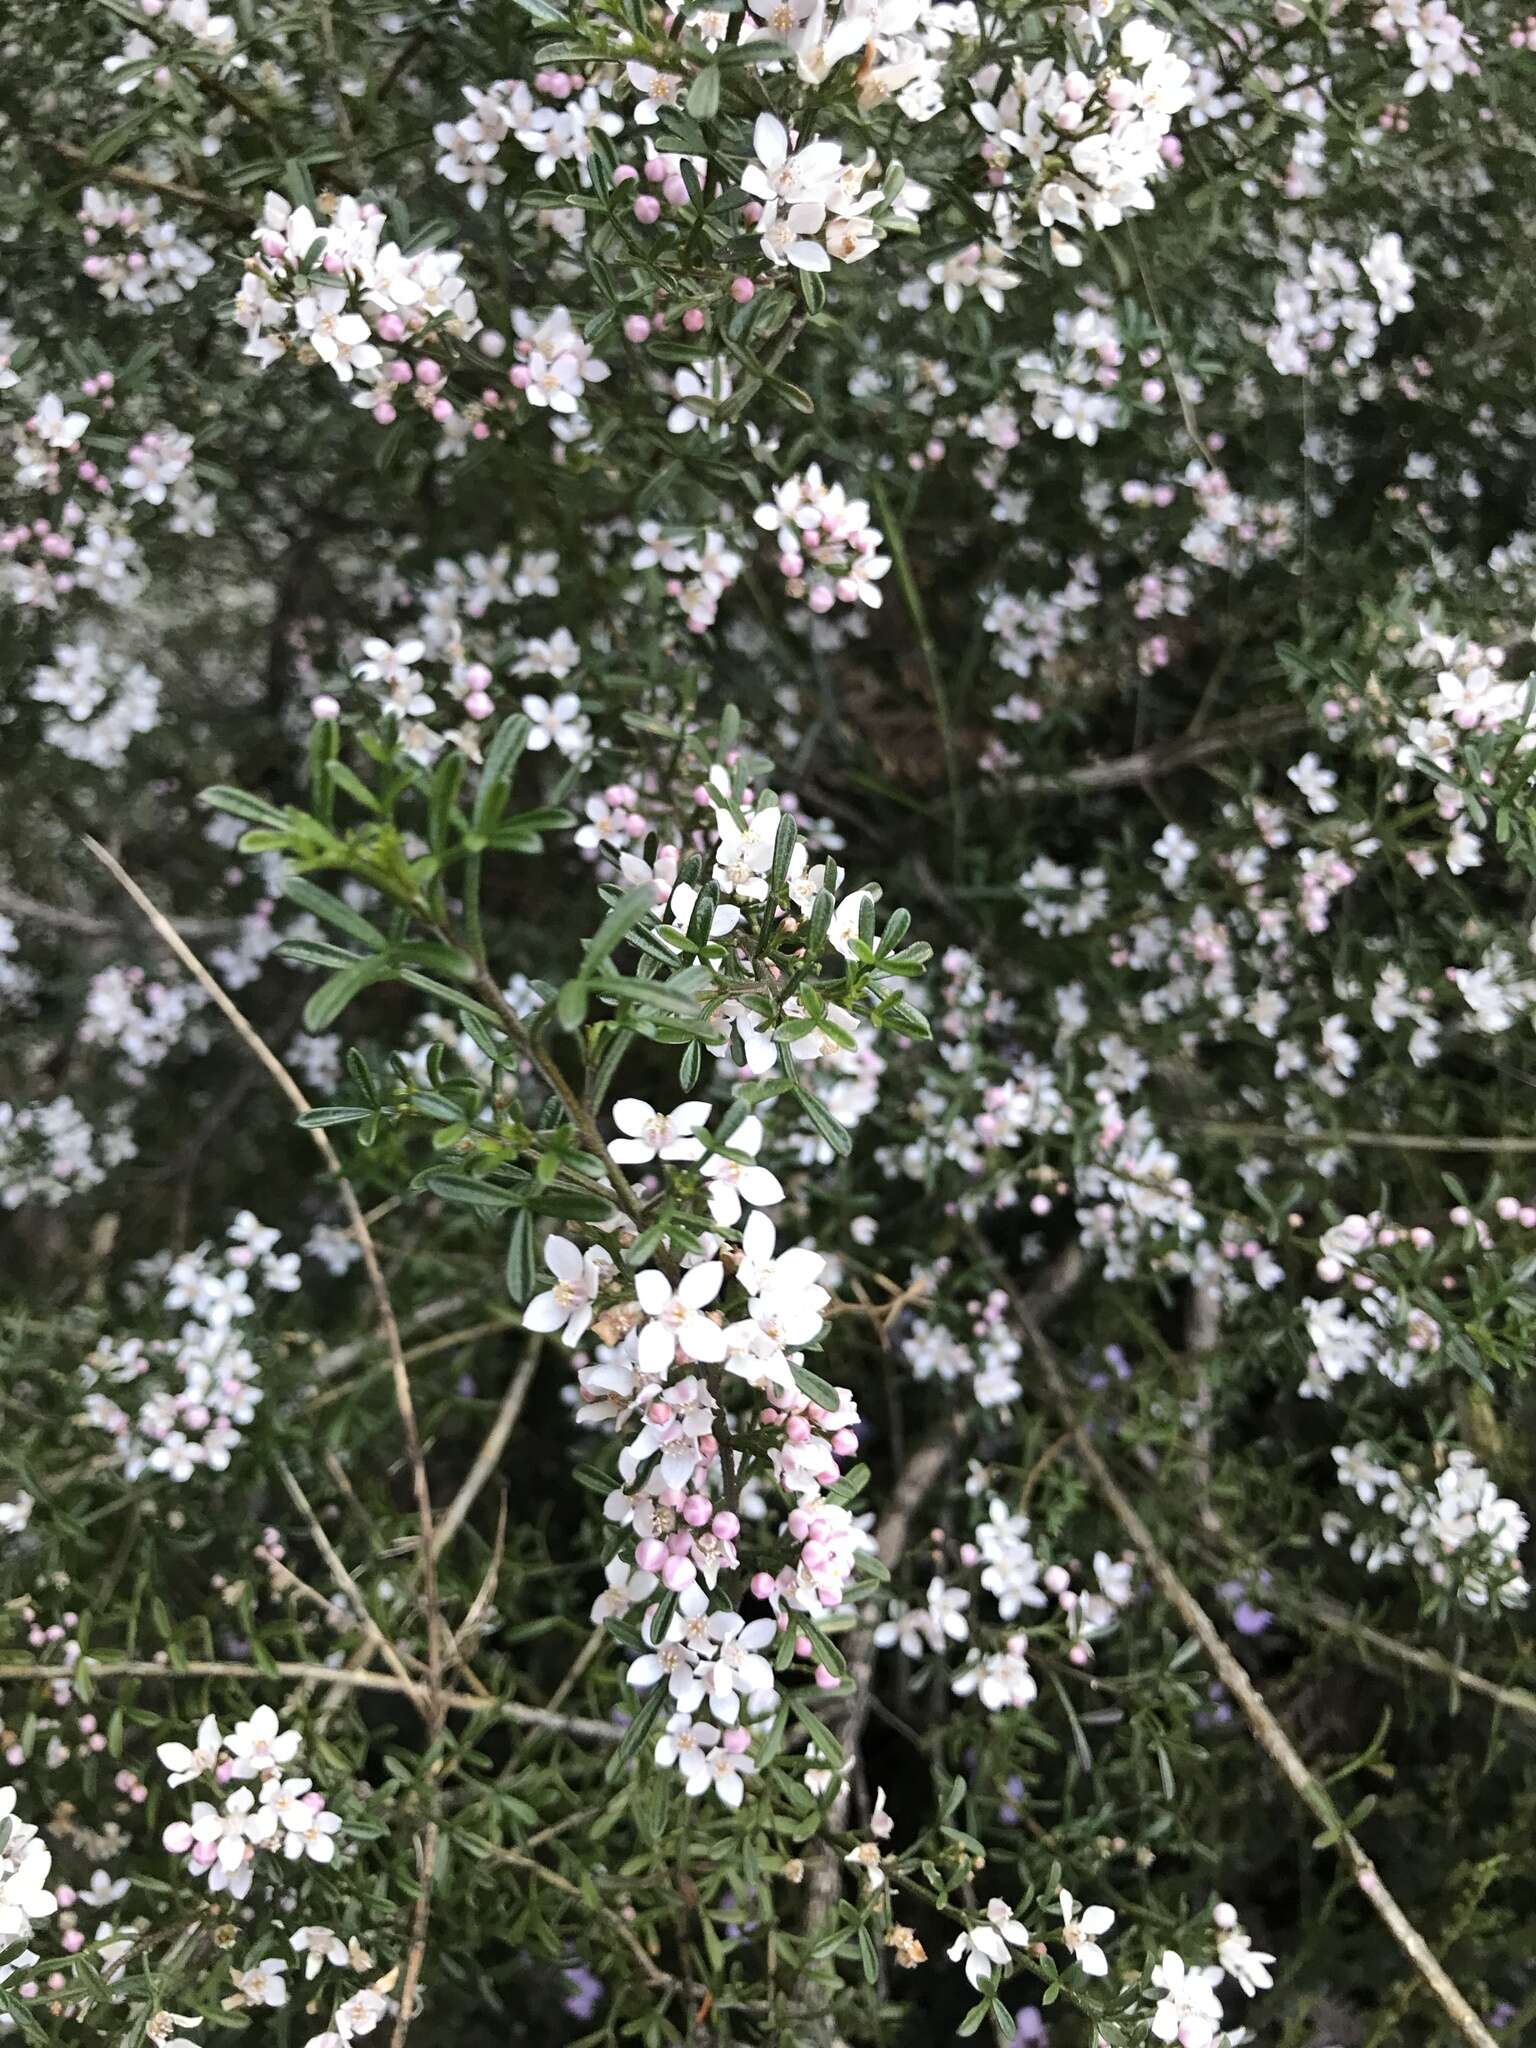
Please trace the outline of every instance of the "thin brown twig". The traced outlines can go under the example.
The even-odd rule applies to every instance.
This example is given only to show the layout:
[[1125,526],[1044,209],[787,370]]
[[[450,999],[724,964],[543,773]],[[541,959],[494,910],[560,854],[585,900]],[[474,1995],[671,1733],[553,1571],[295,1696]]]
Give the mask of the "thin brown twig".
[[254,208],[242,208],[195,187],[151,175],[120,164],[96,162],[85,149],[59,140],[50,140],[47,145],[55,154],[98,175],[104,183],[119,184],[169,197],[247,226],[256,217]]
[[289,1467],[279,1460],[278,1471],[285,1488],[304,1519],[327,1567],[346,1595],[358,1623],[377,1653],[402,1682],[414,1690],[418,1685],[394,1645],[373,1619],[364,1594],[327,1535],[314,1509]]
[[1104,791],[1146,782],[1229,753],[1237,745],[1268,740],[1305,729],[1310,720],[1303,709],[1282,705],[1225,721],[1197,733],[1187,733],[1108,761],[1091,763],[1045,776],[1023,775],[1011,779],[1010,790],[1028,794]]
[[1525,1717],[1536,1719],[1536,1693],[1522,1687],[1505,1686],[1467,1670],[1435,1652],[1402,1641],[1356,1620],[1347,1610],[1325,1601],[1308,1601],[1304,1611],[1328,1629],[1344,1635],[1381,1654],[1443,1678],[1449,1685],[1478,1694]]
[[[178,1665],[141,1660],[110,1663],[83,1659],[92,1686],[124,1680],[172,1681],[229,1678],[262,1689],[273,1676],[406,1697],[421,1710],[430,1703],[427,1686],[375,1671],[280,1660],[262,1666],[230,1660],[190,1660]],[[441,1703],[448,1712],[486,1714],[521,1725],[611,1746],[621,1742],[624,1730],[616,1725],[508,1701],[455,1692],[441,1694]],[[0,1663],[0,1682],[72,1683],[73,1670],[37,1663]]]
[[[398,1324],[373,1239],[356,1195],[327,1132],[317,1128],[309,1133],[335,1180],[364,1264],[390,1358],[395,1395],[411,1473],[421,1537],[423,1597],[431,1689],[435,1695],[442,1687],[443,1632],[433,1544],[433,1513],[423,1451]],[[292,1076],[175,928],[110,852],[88,835],[84,844],[137,905],[158,935],[201,985],[294,1108],[302,1115],[312,1107]]]
[[[652,1988],[671,1990],[681,1988],[676,1980],[658,1966],[620,1914],[599,1900],[597,1910],[608,1921],[635,1959],[646,1981]],[[523,1870],[590,1909],[592,1902],[584,1891],[570,1880],[517,1850],[503,1847],[491,1847],[488,1852],[490,1859]]]
[[[1048,1394],[1073,1438],[1074,1448],[1104,1502],[1121,1525],[1165,1599],[1199,1641],[1213,1669],[1246,1720],[1257,1743],[1308,1810],[1322,1823],[1326,1836],[1348,1866],[1356,1884],[1461,2035],[1478,2048],[1497,2048],[1497,2043],[1386,1886],[1370,1857],[1350,1830],[1198,1600],[1192,1594],[1113,1475],[1078,1414],[1069,1383],[1054,1350],[1022,1292],[1005,1272],[1001,1280],[1037,1363]],[[990,1250],[978,1237],[979,1250]]]
[[438,1521],[432,1541],[439,1557],[458,1531],[478,1495],[493,1474],[520,1415],[540,1359],[543,1341],[536,1335],[530,1339],[528,1349],[502,1399],[495,1418],[461,1487]]
[[1512,1136],[1486,1136],[1400,1132],[1358,1129],[1306,1132],[1289,1126],[1194,1118],[1177,1120],[1178,1129],[1198,1129],[1204,1136],[1290,1145],[1304,1149],[1319,1149],[1340,1146],[1412,1152],[1505,1155],[1536,1154],[1536,1138]]
[[419,1841],[419,1889],[413,1916],[411,1937],[402,1983],[398,2011],[391,2039],[391,2048],[402,2048],[413,2020],[416,1994],[425,1958],[440,1827],[434,1818],[426,1824]]

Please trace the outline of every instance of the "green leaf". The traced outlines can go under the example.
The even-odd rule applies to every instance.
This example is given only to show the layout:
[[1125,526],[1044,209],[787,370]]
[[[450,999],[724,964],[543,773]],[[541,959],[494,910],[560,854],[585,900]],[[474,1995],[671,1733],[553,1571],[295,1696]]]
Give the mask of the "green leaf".
[[302,1019],[305,1030],[312,1033],[321,1032],[334,1022],[354,999],[368,987],[387,977],[388,968],[382,961],[373,959],[362,961],[332,976],[312,994],[305,1006]]
[[843,1750],[837,1739],[810,1707],[801,1692],[791,1692],[786,1695],[790,1710],[806,1730],[812,1741],[825,1759],[834,1768],[840,1768],[844,1760]]
[[563,1031],[573,1032],[579,1029],[585,1021],[589,997],[588,988],[580,979],[567,981],[561,988],[556,1000],[556,1018]]
[[286,898],[325,922],[329,923],[376,951],[382,951],[387,943],[385,935],[365,917],[329,892],[301,877],[289,876],[282,881],[282,892]]
[[444,1003],[492,1024],[500,1024],[496,1012],[463,992],[438,981],[409,967],[402,967],[397,970],[399,979]]
[[650,884],[641,884],[627,891],[610,909],[584,952],[583,965],[584,976],[603,964],[627,935],[650,913],[655,902]]
[[839,1123],[819,1100],[802,1089],[796,1088],[795,1093],[797,1104],[813,1127],[838,1157],[847,1157],[851,1150],[851,1135],[843,1125]]
[[225,786],[212,786],[201,793],[200,801],[208,807],[226,812],[254,823],[274,828],[287,829],[291,822],[284,813],[265,801],[236,788]]
[[338,760],[330,763],[327,772],[330,781],[370,813],[377,816],[381,811],[381,805],[374,794],[347,764]]
[[669,1694],[666,1685],[658,1684],[650,1690],[605,1768],[604,1777],[611,1783],[622,1775],[630,1761],[637,1755],[660,1716]]
[[367,956],[359,955],[326,941],[296,939],[286,941],[276,948],[277,957],[294,963],[333,969],[348,967],[365,960]]
[[816,1405],[829,1410],[836,1410],[841,1402],[836,1389],[802,1363],[792,1365],[791,1370],[797,1386]]
[[719,70],[712,65],[706,67],[697,74],[688,91],[685,103],[687,113],[701,121],[710,120],[719,108],[721,84]]
[[479,831],[500,818],[508,785],[525,749],[532,728],[530,719],[520,712],[510,717],[500,726],[485,755],[472,816],[473,826]]
[[533,1291],[536,1275],[534,1255],[532,1211],[525,1208],[514,1219],[508,1241],[505,1266],[505,1280],[508,1294],[512,1301],[520,1306],[526,1303]]
[[525,1190],[502,1187],[470,1175],[443,1169],[428,1169],[418,1176],[412,1186],[432,1193],[444,1200],[476,1208],[487,1214],[500,1214],[523,1205]]
[[345,1105],[331,1105],[307,1110],[296,1119],[298,1127],[308,1129],[321,1129],[364,1121],[374,1112],[369,1106]]

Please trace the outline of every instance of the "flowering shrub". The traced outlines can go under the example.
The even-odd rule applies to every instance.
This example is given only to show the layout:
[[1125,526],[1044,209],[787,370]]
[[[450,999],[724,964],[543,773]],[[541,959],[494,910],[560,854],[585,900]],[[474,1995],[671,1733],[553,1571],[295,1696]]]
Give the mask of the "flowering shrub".
[[1522,2040],[1535,2022],[1529,1636],[1536,823],[1529,176],[1536,24],[1491,0],[998,7],[957,0],[471,0],[452,8],[355,0],[42,0],[2,29],[0,435],[5,801],[0,808],[0,1405],[9,1455],[0,1482],[0,2024],[28,2042],[543,2043],[889,2044],[976,2035],[1066,2048]]

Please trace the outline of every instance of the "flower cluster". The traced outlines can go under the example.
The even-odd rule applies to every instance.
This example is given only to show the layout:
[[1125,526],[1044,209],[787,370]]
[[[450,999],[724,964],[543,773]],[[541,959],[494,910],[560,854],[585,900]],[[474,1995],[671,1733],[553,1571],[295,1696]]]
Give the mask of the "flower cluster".
[[[254,1278],[275,1292],[295,1292],[301,1285],[298,1254],[276,1252],[280,1234],[244,1211],[228,1229],[228,1248],[217,1254],[208,1244],[171,1262],[164,1274],[164,1309],[187,1317],[174,1338],[102,1338],[78,1370],[86,1392],[80,1421],[108,1433],[128,1481],[152,1472],[182,1483],[200,1471],[225,1472],[263,1397],[256,1355],[235,1335],[236,1326],[255,1314],[258,1304],[249,1287]],[[119,1398],[132,1388],[137,1396],[131,1409]]]
[[778,565],[787,593],[817,614],[827,613],[839,601],[878,608],[882,601],[880,583],[891,567],[890,558],[879,553],[885,537],[870,521],[868,504],[862,499],[849,500],[842,485],[825,482],[820,465],[812,463],[803,474],[793,475],[775,487],[772,501],[758,506],[753,515],[757,526],[775,535],[780,551]]
[[200,1722],[193,1744],[169,1741],[156,1749],[171,1788],[207,1782],[214,1799],[194,1798],[191,1821],[171,1821],[161,1839],[171,1854],[185,1857],[189,1873],[206,1879],[210,1891],[243,1901],[259,1874],[277,1881],[283,1867],[272,1858],[329,1864],[336,1855],[343,1822],[309,1778],[286,1774],[299,1757],[303,1740],[297,1731],[283,1728],[270,1706],[261,1706],[225,1734],[211,1715]]

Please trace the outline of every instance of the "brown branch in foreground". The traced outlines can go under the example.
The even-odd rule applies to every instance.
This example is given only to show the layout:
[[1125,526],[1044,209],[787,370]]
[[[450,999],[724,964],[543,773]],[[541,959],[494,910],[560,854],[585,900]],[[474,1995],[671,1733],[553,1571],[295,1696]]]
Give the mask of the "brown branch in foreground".
[[435,1553],[440,1556],[461,1526],[476,1498],[492,1475],[521,1412],[541,1357],[542,1340],[535,1335],[504,1395],[495,1418],[460,1489],[438,1522],[432,1540]]
[[1406,1152],[1527,1155],[1536,1153],[1536,1137],[1447,1135],[1360,1129],[1308,1132],[1281,1125],[1196,1118],[1179,1120],[1176,1128],[1197,1130],[1207,1137],[1276,1143],[1306,1149],[1320,1149],[1338,1146],[1395,1150]]
[[1465,1669],[1437,1653],[1397,1639],[1356,1620],[1347,1610],[1328,1601],[1306,1602],[1305,1613],[1320,1624],[1380,1654],[1438,1676],[1452,1686],[1486,1697],[1497,1705],[1536,1720],[1536,1693],[1523,1687],[1506,1686]]
[[[422,1710],[430,1702],[428,1687],[376,1671],[274,1659],[269,1667],[229,1660],[190,1660],[178,1665],[147,1660],[105,1662],[84,1658],[89,1683],[97,1686],[122,1680],[181,1681],[229,1678],[259,1689],[276,1677],[405,1697]],[[616,1724],[555,1713],[548,1709],[466,1693],[444,1692],[440,1704],[447,1712],[488,1715],[523,1726],[566,1735],[576,1740],[613,1746],[622,1741],[624,1730]],[[39,1663],[0,1663],[0,1683],[72,1683],[72,1669]]]
[[[442,1623],[435,1565],[433,1513],[422,1444],[398,1324],[371,1232],[332,1142],[323,1128],[308,1132],[336,1183],[354,1236],[358,1244],[391,1361],[394,1390],[411,1474],[421,1538],[421,1561],[430,1689],[434,1697],[441,1692],[443,1660]],[[162,940],[200,984],[296,1111],[304,1115],[312,1106],[289,1072],[169,921],[109,851],[87,835],[85,845],[135,903]]]
[[1236,747],[1256,744],[1304,730],[1310,721],[1303,709],[1283,705],[1228,720],[1197,733],[1187,733],[1109,761],[1090,763],[1047,776],[1022,775],[1010,778],[1009,789],[1015,793],[1042,794],[1097,792],[1148,782],[1231,752]]
[[1100,1496],[1127,1534],[1161,1593],[1199,1641],[1211,1665],[1249,1725],[1256,1741],[1301,1801],[1322,1824],[1358,1886],[1418,1974],[1462,2036],[1478,2048],[1497,2048],[1497,2043],[1395,1899],[1356,1837],[1343,1825],[1338,1812],[1202,1606],[1184,1584],[1128,1496],[1121,1489],[1078,1415],[1069,1382],[1028,1300],[1005,1273],[1002,1281],[1039,1367],[1048,1394],[1073,1438],[1074,1448]]
[[424,1828],[419,1844],[418,1894],[413,1917],[411,1938],[401,1988],[398,2012],[391,2038],[391,2048],[402,2048],[414,2017],[416,1993],[425,1957],[440,1826],[434,1818]]
[[103,183],[122,185],[164,196],[217,214],[227,220],[249,227],[257,216],[254,209],[240,207],[202,190],[173,180],[156,177],[121,164],[96,162],[84,148],[58,140],[50,140],[46,146],[65,160],[99,176]]

